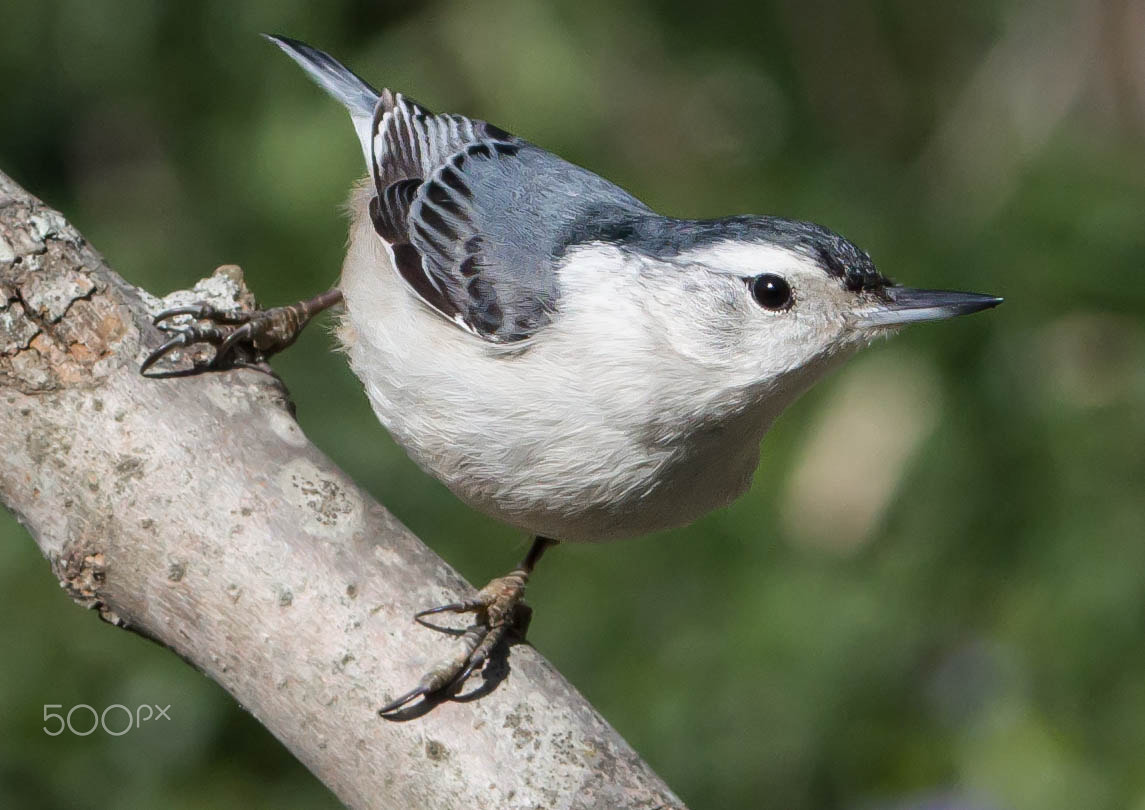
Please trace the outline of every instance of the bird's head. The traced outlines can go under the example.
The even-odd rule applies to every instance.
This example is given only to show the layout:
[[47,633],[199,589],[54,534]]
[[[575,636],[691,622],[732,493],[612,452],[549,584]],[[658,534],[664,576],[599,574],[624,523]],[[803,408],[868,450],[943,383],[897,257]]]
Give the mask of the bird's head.
[[878,272],[868,254],[843,237],[815,224],[772,217],[734,217],[710,221],[650,220],[638,225],[623,244],[643,256],[650,311],[674,350],[696,364],[718,373],[712,376],[745,387],[804,389],[841,357],[907,324],[956,317],[996,306],[1002,299],[987,295],[898,286]]

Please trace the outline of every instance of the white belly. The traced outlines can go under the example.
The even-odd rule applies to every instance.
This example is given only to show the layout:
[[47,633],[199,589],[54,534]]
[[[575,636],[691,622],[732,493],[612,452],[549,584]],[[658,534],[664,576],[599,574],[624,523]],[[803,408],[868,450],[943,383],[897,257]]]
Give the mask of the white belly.
[[[342,282],[347,311],[341,334],[354,372],[362,381],[379,420],[411,457],[473,508],[526,531],[571,541],[609,540],[679,526],[728,503],[748,488],[759,457],[759,440],[779,410],[757,405],[732,418],[704,423],[702,391],[676,390],[631,364],[634,347],[583,339],[595,327],[584,320],[602,317],[599,308],[581,313],[567,309],[531,343],[498,347],[462,331],[420,303],[388,265],[388,254],[365,222],[357,224]],[[601,289],[601,299],[614,309],[603,317],[636,320],[638,314],[622,312],[626,296]],[[627,340],[645,340],[637,329]]]

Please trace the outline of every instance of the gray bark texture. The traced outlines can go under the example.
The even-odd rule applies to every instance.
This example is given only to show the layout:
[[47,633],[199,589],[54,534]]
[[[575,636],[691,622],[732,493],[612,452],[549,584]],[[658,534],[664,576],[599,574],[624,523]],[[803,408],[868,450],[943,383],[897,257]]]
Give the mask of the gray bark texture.
[[149,319],[160,306],[206,299],[222,305],[253,305],[237,268],[223,268],[191,290],[160,300],[124,282],[66,221],[0,172],[0,497],[29,531],[69,595],[111,622],[156,640],[217,681],[270,730],[347,805],[357,808],[678,808],[683,805],[601,716],[531,647],[520,643],[468,683],[461,697],[390,720],[378,718],[378,706],[416,683],[423,671],[455,649],[456,640],[412,623],[415,610],[470,595],[473,588],[307,441],[294,419],[286,390],[277,378],[256,368],[157,380],[139,376],[139,362],[162,338]]

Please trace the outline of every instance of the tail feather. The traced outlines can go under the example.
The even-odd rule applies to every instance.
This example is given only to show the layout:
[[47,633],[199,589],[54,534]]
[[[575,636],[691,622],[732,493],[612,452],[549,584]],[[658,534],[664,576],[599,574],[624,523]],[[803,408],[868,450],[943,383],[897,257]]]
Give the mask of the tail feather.
[[373,116],[379,97],[378,91],[331,56],[300,41],[277,35],[263,34],[265,38],[277,45],[290,57],[321,87],[330,95],[339,101],[348,109],[367,161],[370,162]]

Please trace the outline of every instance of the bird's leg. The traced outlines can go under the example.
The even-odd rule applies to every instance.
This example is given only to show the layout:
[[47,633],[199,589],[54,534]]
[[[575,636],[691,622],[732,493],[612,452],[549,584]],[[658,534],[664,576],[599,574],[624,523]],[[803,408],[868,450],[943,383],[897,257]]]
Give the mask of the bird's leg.
[[477,621],[466,629],[461,638],[461,650],[455,655],[440,662],[424,675],[416,687],[380,709],[378,714],[385,714],[395,711],[420,696],[427,696],[447,690],[462,683],[470,674],[484,665],[489,655],[510,629],[514,629],[523,637],[531,616],[531,609],[522,601],[529,576],[545,550],[558,542],[545,537],[537,536],[526,556],[518,566],[505,576],[492,580],[471,599],[427,609],[416,613],[414,619],[420,621],[426,616],[443,612],[476,613]]
[[[333,288],[310,299],[291,305],[261,310],[221,309],[205,303],[169,308],[154,316],[154,323],[171,337],[145,359],[139,371],[144,373],[159,360],[173,350],[199,343],[205,343],[216,347],[214,355],[207,368],[219,368],[234,360],[236,354],[255,362],[259,362],[291,345],[314,315],[342,301],[343,295],[339,289]],[[176,325],[165,322],[177,316],[189,316],[199,323]]]

